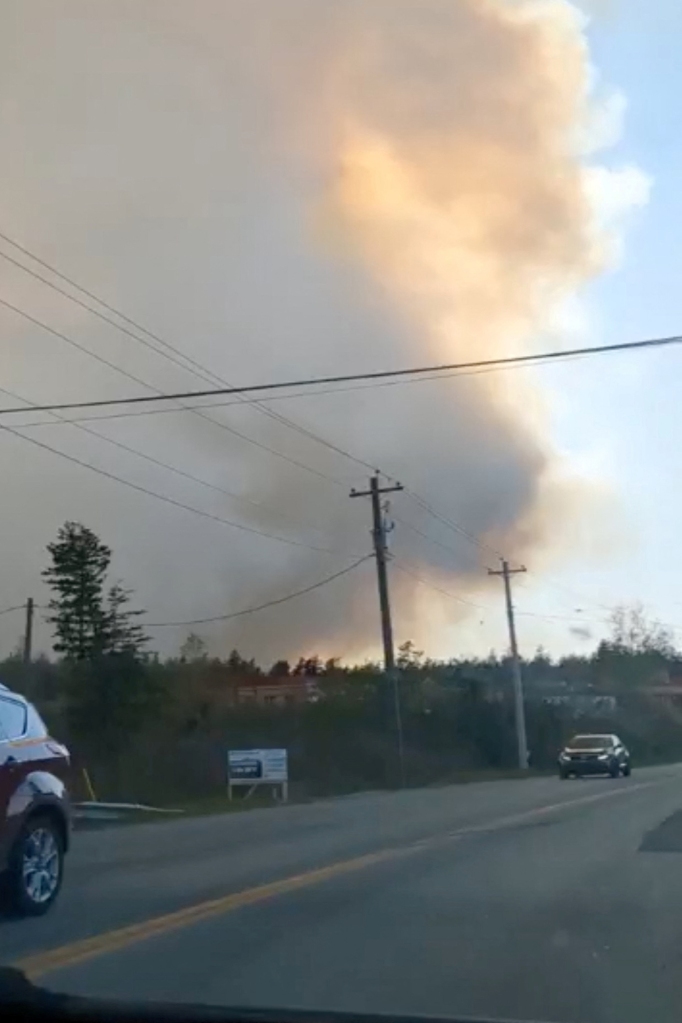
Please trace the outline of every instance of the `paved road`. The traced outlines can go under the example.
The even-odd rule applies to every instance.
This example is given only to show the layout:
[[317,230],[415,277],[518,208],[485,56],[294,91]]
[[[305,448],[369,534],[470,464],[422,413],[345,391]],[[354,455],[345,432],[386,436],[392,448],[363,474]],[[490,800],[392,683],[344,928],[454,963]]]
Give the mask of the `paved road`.
[[487,1015],[577,1023],[678,1022],[682,1014],[682,766],[637,771],[630,779],[563,782],[553,778],[488,783],[415,792],[367,795],[250,813],[105,830],[76,835],[62,900],[44,920],[0,922],[0,963],[23,962],[37,981],[53,989],[109,997],[415,1013]]

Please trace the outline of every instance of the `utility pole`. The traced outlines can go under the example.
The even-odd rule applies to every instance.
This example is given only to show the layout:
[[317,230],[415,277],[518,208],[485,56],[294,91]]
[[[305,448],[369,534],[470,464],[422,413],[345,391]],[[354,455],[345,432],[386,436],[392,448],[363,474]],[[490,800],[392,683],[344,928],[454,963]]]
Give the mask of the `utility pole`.
[[502,568],[498,570],[488,570],[488,574],[492,576],[501,576],[504,582],[505,594],[511,653],[515,708],[515,718],[517,738],[519,767],[523,770],[528,769],[528,754],[525,717],[523,686],[518,650],[515,626],[511,587],[511,578],[512,574],[524,573],[528,570],[523,566],[511,568],[506,560],[502,559]]
[[32,656],[33,619],[34,615],[34,603],[33,598],[29,597],[26,603],[26,615],[24,641],[23,658],[24,664],[30,664]]
[[401,786],[405,786],[404,746],[400,695],[398,675],[396,671],[387,572],[387,547],[386,538],[387,530],[381,503],[381,495],[404,490],[403,486],[399,484],[381,487],[378,473],[371,477],[369,490],[363,491],[351,490],[350,498],[371,497],[373,523],[372,534],[377,571],[377,575],[385,671],[392,684]]

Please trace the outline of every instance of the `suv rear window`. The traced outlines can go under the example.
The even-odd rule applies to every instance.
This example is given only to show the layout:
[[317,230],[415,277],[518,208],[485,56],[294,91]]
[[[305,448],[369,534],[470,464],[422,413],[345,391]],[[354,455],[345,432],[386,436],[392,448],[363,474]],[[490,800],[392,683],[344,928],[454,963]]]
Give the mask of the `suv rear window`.
[[592,749],[605,747],[609,747],[613,744],[612,735],[582,735],[572,738],[568,745],[570,748],[583,749]]
[[4,697],[0,697],[0,740],[11,740],[20,738],[25,734],[27,721],[27,711],[24,703],[8,699]]

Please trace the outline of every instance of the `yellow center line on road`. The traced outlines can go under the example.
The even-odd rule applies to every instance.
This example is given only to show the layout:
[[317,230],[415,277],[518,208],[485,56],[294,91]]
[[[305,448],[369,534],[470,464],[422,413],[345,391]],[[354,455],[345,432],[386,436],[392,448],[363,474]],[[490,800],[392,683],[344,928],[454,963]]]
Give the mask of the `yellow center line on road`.
[[341,862],[197,904],[157,917],[31,955],[12,964],[34,981],[46,973],[73,966],[100,955],[114,952],[158,935],[166,934],[225,913],[281,895],[400,856],[416,852],[416,848],[407,846],[384,850]]
[[153,937],[167,934],[217,916],[381,863],[437,846],[440,842],[511,827],[528,820],[567,808],[587,804],[649,788],[660,783],[656,781],[638,784],[538,807],[491,821],[486,824],[471,826],[415,841],[407,845],[389,848],[329,865],[286,878],[196,904],[176,911],[27,956],[12,964],[34,981],[51,972],[75,966],[101,955],[113,953]]

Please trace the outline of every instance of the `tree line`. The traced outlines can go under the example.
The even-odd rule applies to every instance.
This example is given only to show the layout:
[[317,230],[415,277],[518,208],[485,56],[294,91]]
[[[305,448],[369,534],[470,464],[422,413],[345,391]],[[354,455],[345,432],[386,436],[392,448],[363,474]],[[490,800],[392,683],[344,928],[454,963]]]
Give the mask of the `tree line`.
[[[111,797],[169,800],[223,786],[225,750],[283,744],[290,750],[293,775],[311,791],[338,791],[396,783],[395,741],[390,689],[378,663],[348,666],[314,655],[262,665],[234,650],[225,658],[211,657],[201,636],[190,633],[177,656],[161,660],[152,650],[131,591],[110,577],[112,552],[87,526],[67,521],[48,548],[49,564],[43,574],[51,590],[48,617],[53,629],[56,659],[39,658],[27,667],[17,655],[0,662],[0,679],[35,700],[57,736],[64,738]],[[529,737],[535,767],[552,766],[560,743],[575,729],[622,731],[637,755],[652,760],[682,756],[682,712],[655,706],[642,690],[651,680],[682,676],[682,660],[671,634],[636,608],[618,608],[612,616],[611,635],[588,655],[552,659],[541,648],[524,661]],[[398,650],[409,781],[414,785],[446,780],[458,771],[511,770],[516,762],[509,658],[492,653],[486,657],[435,661],[408,640]],[[275,682],[300,676],[315,677],[321,698],[318,703],[282,706],[235,706],[233,681],[261,675]],[[578,721],[569,706],[547,706],[540,694],[553,683],[559,691],[617,695],[616,708],[610,718],[582,716]]]
[[[130,607],[132,592],[120,583],[107,581],[113,552],[92,530],[80,523],[66,522],[59,531],[56,540],[47,546],[51,562],[42,574],[52,591],[48,619],[54,630],[53,650],[69,663],[88,662],[104,657],[125,656],[140,660],[149,659],[149,638],[139,620],[145,611]],[[673,633],[658,622],[648,621],[641,607],[616,607],[611,614],[611,637],[599,644],[595,652],[587,656],[573,655],[554,661],[540,648],[525,664],[526,678],[562,676],[608,688],[617,688],[641,682],[643,677],[665,667],[682,674],[682,658],[675,646]],[[379,665],[369,662],[359,667],[343,667],[336,658],[324,659],[316,655],[302,656],[294,663],[279,658],[270,667],[261,667],[254,658],[245,658],[235,649],[222,661],[227,672],[237,675],[267,675],[273,678],[304,676],[319,677],[379,671]],[[400,645],[395,663],[402,672],[440,675],[457,664],[493,678],[506,668],[506,661],[493,653],[488,657],[459,662],[440,662],[430,659],[409,640]],[[205,641],[193,631],[180,647],[180,663],[212,663]]]

